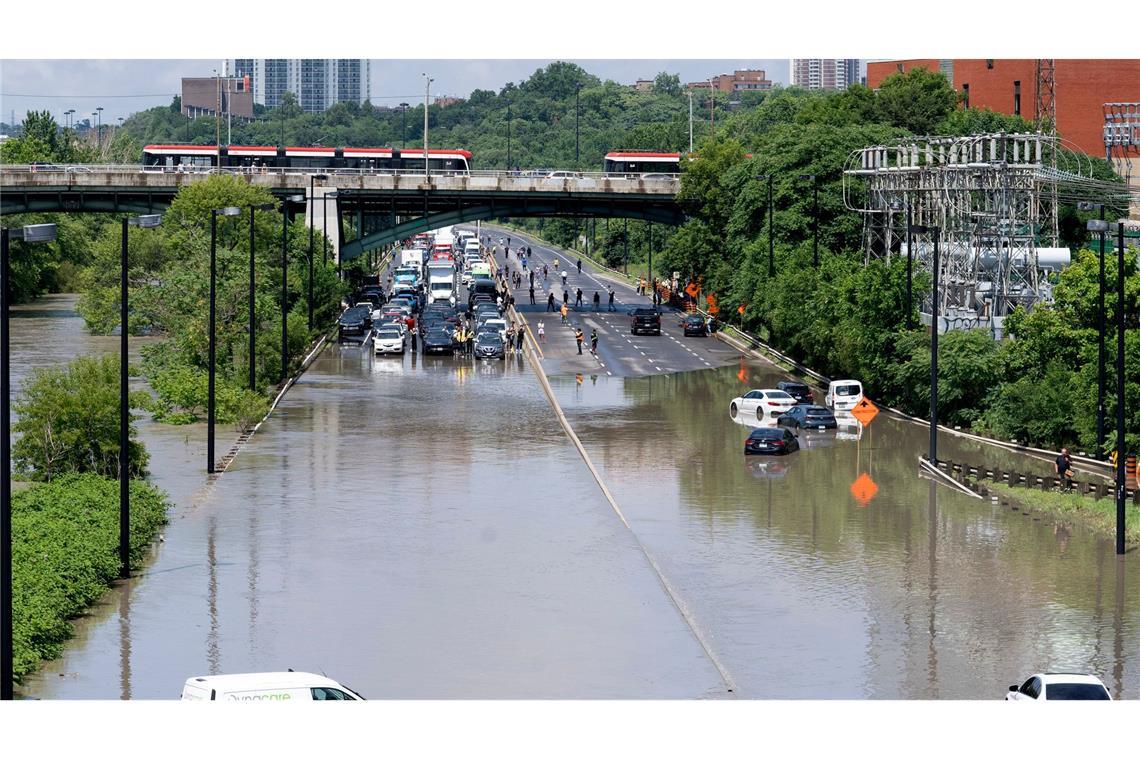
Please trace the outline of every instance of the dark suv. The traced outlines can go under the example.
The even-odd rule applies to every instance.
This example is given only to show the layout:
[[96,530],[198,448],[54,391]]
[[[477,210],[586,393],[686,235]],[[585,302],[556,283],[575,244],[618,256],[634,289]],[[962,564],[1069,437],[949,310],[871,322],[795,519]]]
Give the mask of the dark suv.
[[795,399],[797,404],[814,404],[814,399],[813,394],[809,387],[805,383],[790,381],[782,381],[777,384],[777,388],[787,393]]
[[338,337],[340,341],[351,340],[362,342],[369,336],[371,328],[371,308],[367,304],[350,307],[338,320]]
[[661,322],[660,315],[654,308],[644,308],[638,307],[631,310],[631,334],[637,334],[640,332],[652,333],[657,335],[661,335]]

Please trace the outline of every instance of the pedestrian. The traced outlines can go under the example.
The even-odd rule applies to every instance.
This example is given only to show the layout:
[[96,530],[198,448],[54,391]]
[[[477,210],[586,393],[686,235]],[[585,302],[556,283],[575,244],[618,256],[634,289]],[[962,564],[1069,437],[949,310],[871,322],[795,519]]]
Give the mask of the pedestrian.
[[560,309],[561,319],[562,324],[566,324],[566,319],[568,312],[568,304],[564,301]]
[[466,351],[468,356],[472,356],[474,353],[474,342],[475,334],[474,330],[470,330],[466,332]]
[[615,292],[613,287],[609,285],[608,292],[608,311],[615,311]]
[[553,291],[548,295],[547,308],[548,312],[556,311],[555,306],[555,297]]
[[411,336],[411,349],[413,353],[418,353],[418,334],[416,331],[412,331]]
[[579,355],[582,355],[582,350],[584,338],[583,331],[579,328],[575,328],[575,338],[577,346],[577,351]]
[[580,287],[576,289],[576,295],[575,308],[580,307],[582,304],[583,293]]
[[543,273],[544,281],[548,281],[549,277],[548,267],[544,264],[543,267]]
[[1063,491],[1071,491],[1073,486],[1072,481],[1073,474],[1071,457],[1067,448],[1062,448],[1060,454],[1055,461],[1055,468],[1057,476],[1063,482]]
[[520,353],[524,350],[525,326],[526,325],[520,324],[516,334],[516,351]]
[[533,287],[535,278],[535,274],[533,270],[532,269],[529,273],[529,282],[532,287]]
[[582,261],[580,257],[577,261],[577,271],[580,276],[582,269]]
[[591,349],[591,353],[596,355],[597,351],[598,337],[596,328],[592,330],[590,335]]
[[600,307],[600,296],[598,292],[599,291],[595,291],[593,297],[593,303],[595,312],[599,311]]
[[540,321],[537,324],[537,330],[540,342],[543,343],[545,342],[545,335],[544,322]]
[[515,335],[516,331],[514,324],[512,323],[508,328],[506,332],[506,336],[505,351],[512,352],[514,348]]
[[553,261],[553,266],[556,271],[558,270],[559,264],[559,259],[555,258]]
[[530,305],[536,305],[535,292],[533,282],[530,286],[529,291]]
[[568,291],[564,289],[563,294],[562,300],[564,304],[568,304],[569,300],[569,295]]
[[527,245],[526,252],[528,259],[532,256],[532,252],[531,248]]
[[565,287],[567,283],[567,273],[564,269],[561,272],[561,277],[563,286]]

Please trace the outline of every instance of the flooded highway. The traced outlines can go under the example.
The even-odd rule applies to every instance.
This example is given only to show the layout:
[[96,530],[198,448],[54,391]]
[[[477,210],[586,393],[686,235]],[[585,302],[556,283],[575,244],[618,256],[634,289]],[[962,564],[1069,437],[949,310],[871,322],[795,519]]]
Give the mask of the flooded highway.
[[[714,651],[747,698],[906,698],[1001,699],[1008,685],[1035,672],[1069,670],[1098,674],[1116,697],[1140,697],[1140,568],[1131,556],[1118,563],[1111,540],[939,487],[917,477],[917,455],[926,449],[928,429],[882,414],[860,433],[803,433],[803,449],[783,457],[743,456],[742,445],[751,427],[729,419],[729,401],[750,388],[772,387],[785,376],[758,361],[739,366],[646,378],[572,377],[551,378],[568,417],[638,535],[709,636]],[[940,457],[1025,468],[1025,457],[997,452],[951,436],[942,436]]]
[[[864,429],[801,436],[806,448],[781,458],[745,457],[740,449],[750,427],[729,419],[728,402],[746,389],[773,386],[782,376],[762,362],[648,377],[552,376],[555,393],[635,532],[623,526],[562,431],[530,368],[518,358],[474,363],[448,357],[376,357],[357,346],[332,346],[321,355],[223,475],[207,484],[202,426],[174,427],[140,422],[154,479],[178,504],[150,564],[76,623],[76,636],[60,659],[45,664],[19,691],[32,698],[176,698],[188,676],[292,668],[326,673],[371,698],[721,698],[730,696],[702,641],[745,698],[1001,698],[1008,685],[1045,669],[1097,673],[1117,698],[1139,696],[1140,576],[1132,554],[1118,562],[1109,539],[935,486],[917,476],[917,454],[926,449],[927,429],[882,414]],[[14,388],[31,364],[66,360],[63,349],[45,357],[44,344],[84,354],[117,350],[117,339],[88,337],[66,298],[40,301],[12,323]],[[1026,468],[1025,458],[945,435],[939,443],[943,458]],[[689,617],[682,616],[639,547],[651,554]],[[219,428],[219,450],[228,450],[229,432]]]

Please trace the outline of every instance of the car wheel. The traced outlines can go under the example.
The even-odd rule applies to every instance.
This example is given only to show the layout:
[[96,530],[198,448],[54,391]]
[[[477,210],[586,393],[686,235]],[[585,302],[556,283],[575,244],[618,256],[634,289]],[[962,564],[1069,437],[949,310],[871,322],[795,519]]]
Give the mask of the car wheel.
[[730,406],[730,415],[734,420],[738,415],[738,406],[733,402]]

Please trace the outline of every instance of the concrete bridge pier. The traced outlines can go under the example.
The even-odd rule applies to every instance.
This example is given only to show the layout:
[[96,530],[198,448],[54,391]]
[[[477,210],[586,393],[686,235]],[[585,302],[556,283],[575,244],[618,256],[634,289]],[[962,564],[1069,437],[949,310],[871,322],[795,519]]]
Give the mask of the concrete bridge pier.
[[[339,229],[339,199],[336,195],[336,187],[326,186],[318,186],[313,188],[313,194],[306,206],[306,224],[320,233],[327,231],[329,242],[330,261],[335,263],[339,261],[340,234]],[[334,195],[326,200],[325,195],[330,193]]]

